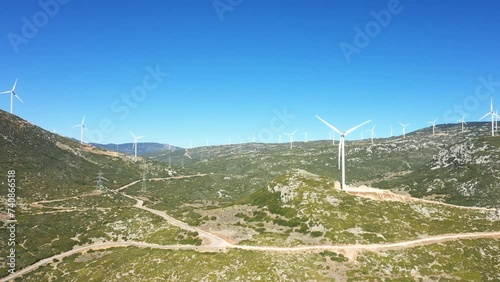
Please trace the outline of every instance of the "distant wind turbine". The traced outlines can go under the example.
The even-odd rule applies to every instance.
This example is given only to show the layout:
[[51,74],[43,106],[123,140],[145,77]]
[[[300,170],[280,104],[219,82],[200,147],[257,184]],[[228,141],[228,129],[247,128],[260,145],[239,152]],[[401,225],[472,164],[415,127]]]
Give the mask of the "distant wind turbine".
[[498,108],[495,113],[495,119],[496,117],[495,126],[495,131],[499,132],[498,131],[498,121],[500,117],[498,113]]
[[400,124],[402,127],[403,134],[403,138],[405,138],[406,132],[406,127],[407,127],[411,124],[404,124],[400,122]]
[[81,138],[80,139],[81,144],[83,144],[83,133],[84,129],[87,130],[88,130],[84,123],[85,123],[85,115],[82,120],[81,124],[80,124],[73,126],[73,128],[78,127],[80,127]]
[[464,132],[465,127],[463,126],[468,124],[465,122],[465,115],[460,119],[457,121],[461,122],[462,133],[463,132]]
[[485,118],[490,115],[491,115],[491,120],[492,136],[495,136],[495,127],[494,129],[495,116],[496,114],[493,107],[493,98],[491,98],[490,110],[491,111],[486,114],[479,120],[481,120]]
[[134,139],[133,143],[134,155],[134,160],[137,160],[137,151],[138,143],[138,139],[144,138],[146,136],[138,136],[134,135],[131,131],[129,131],[131,135],[132,135]]
[[297,129],[291,133],[284,133],[284,134],[289,136],[290,138],[290,149],[293,149],[293,138],[295,134],[297,131]]
[[308,133],[306,132],[304,132],[305,137],[304,138],[304,142],[307,143],[308,141]]
[[364,125],[372,121],[370,120],[369,120],[350,129],[342,133],[342,132],[332,125],[327,122],[317,115],[316,116],[317,118],[333,130],[339,134],[340,134],[339,153],[339,166],[340,164],[340,158],[342,158],[342,180],[341,189],[345,189],[346,185],[345,184],[345,137],[352,132]]
[[282,137],[280,133],[279,138],[279,143],[282,143]]
[[20,102],[24,103],[22,99],[15,93],[15,89],[17,84],[18,79],[16,79],[14,85],[12,89],[8,91],[0,92],[0,94],[11,94],[10,108],[10,112],[12,115],[13,111],[13,97],[15,96]]
[[371,130],[368,130],[366,131],[371,133],[371,143],[374,144],[374,138],[376,134],[375,133],[375,129],[376,125],[375,124]]
[[433,135],[434,137],[435,133],[436,123],[438,119],[437,117],[434,121],[430,122],[427,122],[432,125]]

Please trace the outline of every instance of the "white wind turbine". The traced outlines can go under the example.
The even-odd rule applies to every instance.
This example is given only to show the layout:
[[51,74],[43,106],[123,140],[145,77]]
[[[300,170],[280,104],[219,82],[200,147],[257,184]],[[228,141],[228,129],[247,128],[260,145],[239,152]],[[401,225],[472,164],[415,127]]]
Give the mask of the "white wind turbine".
[[400,124],[402,127],[403,134],[403,138],[405,138],[406,132],[406,127],[407,127],[411,124],[404,124],[400,122]]
[[307,143],[308,141],[308,133],[306,132],[304,132],[305,138],[304,137],[304,142]]
[[336,145],[335,144],[335,139],[334,132],[330,132],[329,135],[329,139],[333,140],[332,141],[332,146]]
[[434,121],[430,122],[427,122],[432,125],[433,135],[434,137],[435,133],[436,123],[438,119],[437,117]]
[[368,130],[366,131],[371,133],[371,143],[374,144],[374,138],[376,134],[375,133],[375,129],[376,125],[375,124],[371,130]]
[[290,149],[293,149],[293,138],[295,134],[297,131],[297,129],[291,133],[282,133],[289,136],[290,136]]
[[496,117],[495,126],[495,131],[498,131],[498,121],[500,117],[498,113],[498,108],[495,113],[495,119]]
[[346,136],[362,126],[372,121],[370,120],[369,120],[350,129],[342,133],[342,132],[332,125],[327,122],[317,115],[316,116],[317,118],[333,130],[339,134],[340,134],[339,151],[339,168],[340,166],[340,157],[342,160],[342,180],[341,189],[343,189],[346,187],[345,182],[345,138]]
[[82,120],[81,124],[80,124],[73,126],[73,128],[78,127],[80,127],[80,136],[81,134],[80,138],[81,136],[80,141],[82,145],[83,143],[83,133],[84,129],[87,130],[88,130],[84,123],[85,123],[85,115]]
[[15,89],[17,84],[18,79],[16,79],[14,85],[12,89],[8,91],[0,92],[0,94],[10,94],[11,98],[10,105],[10,112],[12,115],[13,111],[13,97],[15,96],[20,102],[24,103],[22,99],[15,93]]
[[461,122],[462,133],[463,132],[464,132],[465,127],[463,126],[468,124],[465,122],[465,115],[460,119],[457,121]]
[[481,117],[480,121],[481,120],[485,118],[489,115],[491,115],[491,122],[492,132],[492,136],[495,136],[495,130],[494,126],[495,118],[496,114],[493,107],[493,98],[491,98],[490,111],[482,117]]
[[144,138],[146,136],[138,136],[134,135],[131,131],[129,131],[131,135],[132,135],[134,139],[133,143],[134,155],[134,160],[137,160],[137,151],[138,143],[138,139]]

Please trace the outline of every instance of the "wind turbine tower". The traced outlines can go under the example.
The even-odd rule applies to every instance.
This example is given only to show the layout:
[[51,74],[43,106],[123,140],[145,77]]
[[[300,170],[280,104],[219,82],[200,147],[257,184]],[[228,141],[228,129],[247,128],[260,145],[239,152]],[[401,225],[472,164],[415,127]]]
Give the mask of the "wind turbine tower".
[[465,115],[460,119],[457,121],[461,122],[461,127],[462,131],[460,132],[464,132],[465,128],[464,125],[468,125],[467,124],[465,121]]
[[290,149],[293,149],[293,138],[295,134],[297,131],[297,129],[291,133],[284,133],[284,134],[289,136],[290,138]]
[[81,132],[80,141],[82,145],[83,143],[83,132],[85,130],[83,129],[88,130],[84,123],[85,123],[85,115],[82,120],[81,124],[80,124],[73,126],[73,128],[78,127],[80,127],[80,134]]
[[403,138],[405,138],[406,130],[406,128],[411,124],[404,124],[400,122],[400,124],[402,127],[403,134]]
[[146,136],[137,136],[133,134],[133,133],[129,131],[131,135],[132,135],[134,139],[133,143],[134,155],[134,161],[138,160],[137,159],[137,151],[138,143],[138,139],[144,138]]
[[485,118],[490,115],[491,115],[491,120],[492,136],[495,136],[495,126],[494,128],[495,118],[496,114],[493,107],[493,98],[491,98],[490,110],[491,111],[486,114],[479,120],[481,120]]
[[370,130],[368,130],[366,131],[371,133],[371,144],[374,144],[375,130],[376,125]]
[[433,132],[432,134],[434,137],[435,133],[436,123],[438,119],[437,117],[434,121],[430,122],[427,122],[432,125],[432,132]]
[[15,93],[15,89],[17,84],[18,79],[16,79],[14,85],[12,89],[7,91],[1,92],[0,93],[1,94],[10,94],[11,98],[10,103],[10,112],[12,115],[13,111],[13,97],[15,96],[20,102],[24,103],[20,97]]
[[317,115],[316,116],[317,118],[333,130],[339,134],[340,134],[339,153],[339,166],[340,164],[340,159],[342,159],[342,180],[341,189],[345,189],[346,186],[345,181],[345,137],[352,132],[364,125],[372,121],[370,120],[369,120],[350,129],[344,132],[342,132],[332,125],[327,122]]

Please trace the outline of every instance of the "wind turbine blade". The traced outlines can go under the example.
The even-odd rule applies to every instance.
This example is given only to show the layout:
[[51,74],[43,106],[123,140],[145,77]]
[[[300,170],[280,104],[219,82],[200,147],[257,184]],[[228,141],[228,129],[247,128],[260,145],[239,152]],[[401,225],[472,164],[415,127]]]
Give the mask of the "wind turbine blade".
[[20,102],[25,103],[23,101],[18,95],[14,94],[14,95]]
[[90,131],[87,127],[83,126],[84,129],[90,132]]
[[344,136],[346,136],[352,132],[366,124],[371,122],[371,120],[369,120],[357,126],[346,131]]
[[316,116],[317,118],[333,130],[339,134],[342,135],[342,132],[332,125],[327,122],[317,115]]
[[490,103],[491,112],[495,111],[494,110],[493,105],[493,97],[491,97],[491,105]]
[[137,138],[130,130],[129,133],[135,138],[133,139],[137,139]]
[[295,133],[296,133],[298,129],[297,129],[291,133],[291,135],[295,135]]
[[138,136],[140,137],[136,137],[136,139],[140,139],[145,137],[147,136]]
[[73,128],[80,127],[82,125],[80,124],[73,126]]
[[479,119],[480,120],[482,120],[491,114],[491,112],[484,115],[484,116]]
[[18,81],[17,77],[14,84],[14,85],[12,89],[12,91],[14,91],[16,87]]
[[3,91],[5,92],[0,92],[0,94],[9,94],[12,92],[10,91]]
[[83,116],[82,123],[80,124],[84,125],[85,120],[85,116]]

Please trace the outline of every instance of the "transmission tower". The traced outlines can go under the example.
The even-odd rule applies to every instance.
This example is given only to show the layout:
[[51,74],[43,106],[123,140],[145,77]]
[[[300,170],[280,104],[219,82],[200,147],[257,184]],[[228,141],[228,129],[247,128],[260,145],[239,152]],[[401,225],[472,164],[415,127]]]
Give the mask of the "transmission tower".
[[142,187],[141,191],[144,192],[145,192],[147,187],[146,186],[146,172],[143,172],[142,177]]
[[103,181],[108,181],[107,179],[103,177],[103,175],[102,171],[99,171],[97,178],[97,183],[96,187],[98,190],[102,190],[104,191],[105,189],[105,185],[104,187]]

